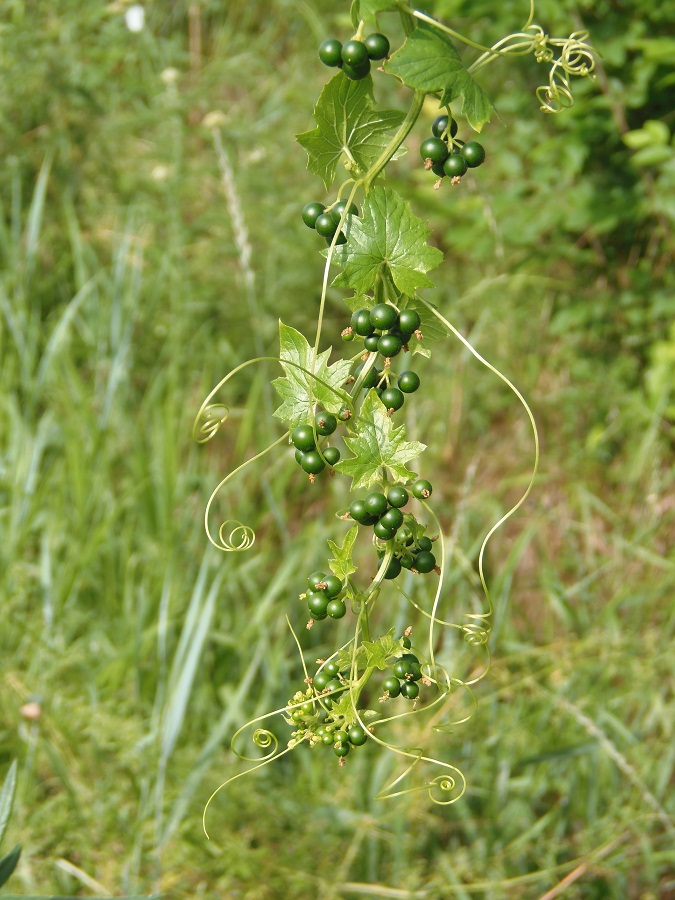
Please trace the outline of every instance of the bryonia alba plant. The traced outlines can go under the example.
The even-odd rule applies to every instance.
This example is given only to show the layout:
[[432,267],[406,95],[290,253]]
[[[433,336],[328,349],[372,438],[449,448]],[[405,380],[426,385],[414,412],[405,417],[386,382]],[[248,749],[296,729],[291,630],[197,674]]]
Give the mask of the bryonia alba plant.
[[[352,0],[353,33],[327,37],[318,48],[318,62],[334,70],[314,108],[316,127],[296,137],[308,155],[308,170],[321,179],[329,199],[310,199],[298,213],[309,228],[325,240],[322,289],[313,344],[288,324],[280,323],[280,376],[272,382],[282,402],[273,414],[288,428],[277,441],[225,477],[206,504],[205,523],[210,542],[225,552],[245,552],[254,542],[252,529],[232,518],[213,531],[213,501],[224,485],[250,464],[290,442],[301,476],[313,484],[333,475],[351,479],[351,503],[336,512],[336,541],[329,538],[325,566],[305,574],[293,619],[304,618],[307,628],[330,628],[333,621],[349,617],[351,637],[326,658],[307,665],[298,636],[288,620],[302,659],[304,679],[284,706],[243,725],[231,740],[234,753],[255,765],[227,780],[219,789],[302,745],[333,757],[340,766],[368,743],[400,757],[402,770],[378,795],[385,798],[425,788],[436,803],[453,803],[464,793],[465,777],[452,763],[429,756],[425,749],[395,744],[390,723],[425,713],[437,732],[449,727],[442,708],[461,688],[473,700],[472,687],[488,671],[492,605],[482,564],[490,536],[522,504],[530,492],[538,461],[538,437],[532,412],[515,386],[484,359],[421,292],[433,285],[428,274],[442,262],[443,254],[428,243],[429,229],[382,176],[402,153],[429,97],[439,103],[431,134],[419,135],[421,164],[430,174],[430,188],[457,191],[465,178],[475,178],[487,155],[482,143],[471,137],[488,123],[494,108],[476,76],[487,64],[530,53],[548,68],[548,82],[536,91],[542,112],[555,113],[572,104],[570,77],[591,75],[595,57],[584,32],[555,40],[533,23],[533,8],[523,29],[488,48],[479,45],[400,0]],[[401,417],[425,379],[415,364],[429,357],[435,344],[453,336],[514,392],[529,418],[534,438],[534,459],[530,483],[517,504],[488,531],[480,549],[477,574],[484,601],[483,611],[467,610],[459,623],[446,618],[447,542],[433,508],[433,485],[424,474],[423,443],[411,438]],[[331,362],[332,348],[319,349],[328,284],[345,291],[344,356]],[[247,366],[270,359],[263,357],[245,362],[224,377],[204,401],[194,424],[195,439],[209,441],[227,419],[227,407],[214,399],[230,379]],[[437,659],[439,629],[454,629],[483,659],[469,667],[470,675],[450,671]],[[378,79],[395,79],[408,103],[407,112],[377,107],[374,92]],[[410,611],[408,626],[398,631],[386,620],[392,594],[406,599]],[[389,14],[399,15],[406,37],[397,49],[379,29]],[[358,541],[371,545],[371,563],[358,569],[354,557]],[[246,732],[263,755],[251,758],[240,751],[238,743]],[[466,66],[454,42],[479,51],[478,59]],[[347,176],[333,189],[341,163]]]

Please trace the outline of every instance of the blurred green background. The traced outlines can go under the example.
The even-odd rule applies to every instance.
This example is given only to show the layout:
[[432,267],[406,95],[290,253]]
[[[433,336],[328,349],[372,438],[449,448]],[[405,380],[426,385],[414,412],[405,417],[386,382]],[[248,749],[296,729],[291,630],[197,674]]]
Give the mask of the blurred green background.
[[[13,758],[19,759],[19,791],[9,836],[24,847],[11,892],[90,896],[159,890],[174,898],[554,898],[675,897],[675,702],[674,285],[675,176],[673,11],[656,0],[540,0],[535,20],[556,37],[587,27],[602,56],[595,81],[573,84],[577,104],[559,117],[541,115],[533,91],[547,76],[532,58],[494,63],[483,78],[500,115],[483,133],[488,162],[457,189],[434,190],[416,151],[436,112],[431,103],[391,176],[447,255],[427,296],[528,397],[542,434],[542,463],[532,498],[493,540],[486,562],[495,604],[492,671],[478,689],[479,711],[469,723],[442,737],[418,733],[414,717],[399,740],[425,746],[462,768],[470,785],[461,803],[439,808],[422,792],[387,801],[372,798],[397,771],[391,757],[368,745],[342,769],[324,755],[300,751],[219,793],[209,812],[210,843],[201,831],[201,810],[214,787],[244,766],[229,752],[229,738],[244,721],[282,705],[301,683],[303,673],[284,615],[303,628],[297,597],[306,573],[326,560],[326,540],[344,533],[333,512],[345,497],[340,478],[311,489],[286,450],[227,487],[223,510],[257,529],[257,543],[247,554],[217,554],[205,540],[202,514],[210,492],[228,470],[283,431],[270,417],[272,369],[247,369],[229,390],[230,422],[208,447],[194,445],[190,426],[204,396],[228,370],[251,356],[277,352],[278,317],[313,337],[323,260],[299,213],[306,201],[325,197],[293,135],[312,127],[311,108],[328,74],[315,55],[321,39],[351,34],[346,0],[167,0],[146,4],[145,28],[134,34],[125,26],[125,4],[9,0],[1,3],[0,234],[0,780]],[[486,531],[525,489],[533,456],[528,422],[514,396],[451,339],[418,366],[425,387],[408,416],[412,434],[428,444],[423,470],[434,481],[440,520],[457,538],[456,616],[467,609],[478,547]],[[524,0],[437,0],[420,5],[483,44],[520,29],[528,11]],[[329,292],[324,346],[338,344],[346,316],[342,293]],[[330,652],[348,625],[303,637],[311,658]],[[407,102],[391,78],[376,75],[376,95],[387,107]],[[206,115],[224,141],[220,161]],[[400,35],[395,17],[382,17],[382,29]]]

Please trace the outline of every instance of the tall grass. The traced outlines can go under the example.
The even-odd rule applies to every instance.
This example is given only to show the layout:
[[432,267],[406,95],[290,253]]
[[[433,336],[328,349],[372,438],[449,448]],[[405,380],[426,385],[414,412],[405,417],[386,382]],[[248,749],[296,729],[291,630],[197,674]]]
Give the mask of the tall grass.
[[[291,135],[309,126],[308,84],[323,79],[314,59],[318,36],[349,27],[329,3],[276,1],[149,10],[150,30],[131,37],[120,15],[66,3],[56,21],[48,4],[14,4],[10,31],[0,36],[7,59],[36,43],[44,49],[31,76],[52,89],[23,102],[20,128],[6,137],[15,159],[0,178],[0,570],[3,622],[0,632],[0,764],[19,758],[17,807],[9,829],[25,850],[12,883],[15,891],[87,895],[94,883],[110,892],[163,892],[172,897],[609,897],[656,896],[673,890],[673,659],[673,478],[661,418],[552,334],[541,296],[569,289],[537,267],[512,275],[509,240],[497,264],[489,246],[462,247],[441,228],[450,252],[436,297],[476,343],[532,400],[544,437],[544,461],[535,496],[512,525],[497,534],[487,563],[495,607],[492,672],[480,689],[478,714],[450,735],[401,731],[400,741],[429,748],[462,768],[470,782],[466,798],[449,809],[432,805],[424,792],[382,802],[371,799],[397,773],[390,758],[367,746],[341,770],[305,748],[218,795],[210,811],[211,843],[201,834],[201,809],[215,785],[246,766],[229,752],[229,738],[244,721],[285,704],[304,676],[284,615],[302,628],[296,599],[306,573],[325,561],[325,539],[341,534],[332,512],[345,498],[339,482],[311,491],[285,451],[226,490],[222,509],[257,529],[258,541],[247,554],[217,555],[202,532],[203,505],[222,474],[265,444],[270,369],[232,385],[230,418],[220,437],[203,449],[191,443],[191,421],[204,395],[223,373],[258,348],[274,352],[278,316],[311,335],[321,262],[298,219],[298,210],[315,191]],[[475,560],[484,533],[520,490],[531,459],[526,426],[508,394],[450,343],[420,370],[425,387],[409,425],[429,446],[425,468],[438,486],[441,518],[452,538],[451,596],[459,611],[474,600]],[[623,441],[613,456],[587,426],[598,392],[621,411]],[[458,201],[458,220],[466,224],[502,187],[496,180]],[[223,112],[221,159],[201,119],[214,109]],[[326,652],[334,637],[316,629],[304,638],[309,660]],[[339,297],[331,295],[326,330],[336,340],[343,323]],[[414,183],[407,188],[439,223],[439,201]],[[29,698],[41,705],[40,719],[25,718],[20,709]],[[253,250],[242,268],[242,223]],[[83,77],[94,85],[87,95],[70,93]],[[497,202],[495,228],[509,229]]]

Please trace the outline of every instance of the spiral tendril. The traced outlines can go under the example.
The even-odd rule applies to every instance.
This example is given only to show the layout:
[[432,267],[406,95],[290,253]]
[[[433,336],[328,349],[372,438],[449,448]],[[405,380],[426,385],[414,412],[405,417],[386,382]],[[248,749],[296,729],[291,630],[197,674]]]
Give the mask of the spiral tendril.
[[202,406],[194,422],[192,434],[195,441],[200,444],[204,444],[211,440],[217,433],[221,427],[229,417],[230,411],[228,407],[222,404],[211,404]]
[[[218,533],[220,544],[218,548],[226,552],[239,552],[247,550],[255,543],[255,533],[251,527],[243,524],[235,520],[228,520],[219,527]],[[229,526],[232,526],[227,537],[224,536]]]

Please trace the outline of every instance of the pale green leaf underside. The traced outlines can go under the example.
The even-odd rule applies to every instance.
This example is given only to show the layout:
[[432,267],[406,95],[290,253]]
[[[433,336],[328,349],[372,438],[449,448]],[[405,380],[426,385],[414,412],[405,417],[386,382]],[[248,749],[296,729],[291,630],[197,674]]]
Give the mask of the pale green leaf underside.
[[354,6],[358,8],[357,11],[358,18],[371,22],[376,22],[376,16],[380,13],[390,11],[396,11],[398,7],[395,0],[359,0]]
[[[314,406],[318,403],[327,411],[337,413],[348,397],[342,387],[350,375],[350,361],[341,359],[329,366],[330,348],[317,355],[313,371],[325,384],[311,378],[312,364],[312,348],[301,333],[280,321],[280,361],[286,375],[276,378],[272,383],[283,402],[274,412],[274,416],[288,423],[290,428],[303,424],[309,424],[313,419]],[[310,402],[310,382],[311,386],[311,405]]]
[[348,166],[356,166],[358,171],[351,170],[353,175],[364,173],[378,158],[389,142],[387,133],[399,126],[404,118],[404,114],[395,110],[375,110],[371,76],[358,81],[352,81],[339,71],[325,86],[314,109],[314,117],[317,123],[316,129],[295,136],[297,140],[308,152],[308,169],[322,179],[327,190],[335,178],[337,163],[344,154]]
[[399,291],[405,294],[413,294],[417,288],[433,286],[426,273],[440,264],[443,258],[441,251],[426,244],[429,230],[424,222],[412,214],[409,204],[391,189],[376,185],[369,193],[364,203],[362,217],[352,219],[348,243],[335,248],[334,261],[345,269],[334,281],[335,286],[351,288],[361,294],[371,290],[379,276],[388,273]]
[[367,395],[355,424],[355,428],[344,440],[346,447],[354,455],[337,463],[335,467],[341,473],[353,478],[351,489],[367,488],[381,477],[381,467],[386,467],[392,473],[405,482],[416,476],[405,465],[420,455],[427,446],[419,442],[409,442],[405,440],[405,425],[395,427],[384,406],[374,390],[370,390]]
[[387,72],[398,77],[410,88],[430,92],[441,92],[440,104],[445,106],[455,99],[463,97],[463,112],[472,127],[478,132],[490,119],[492,106],[486,94],[464,67],[457,51],[448,37],[438,29],[421,21],[414,32],[409,35],[401,49],[384,65]]

